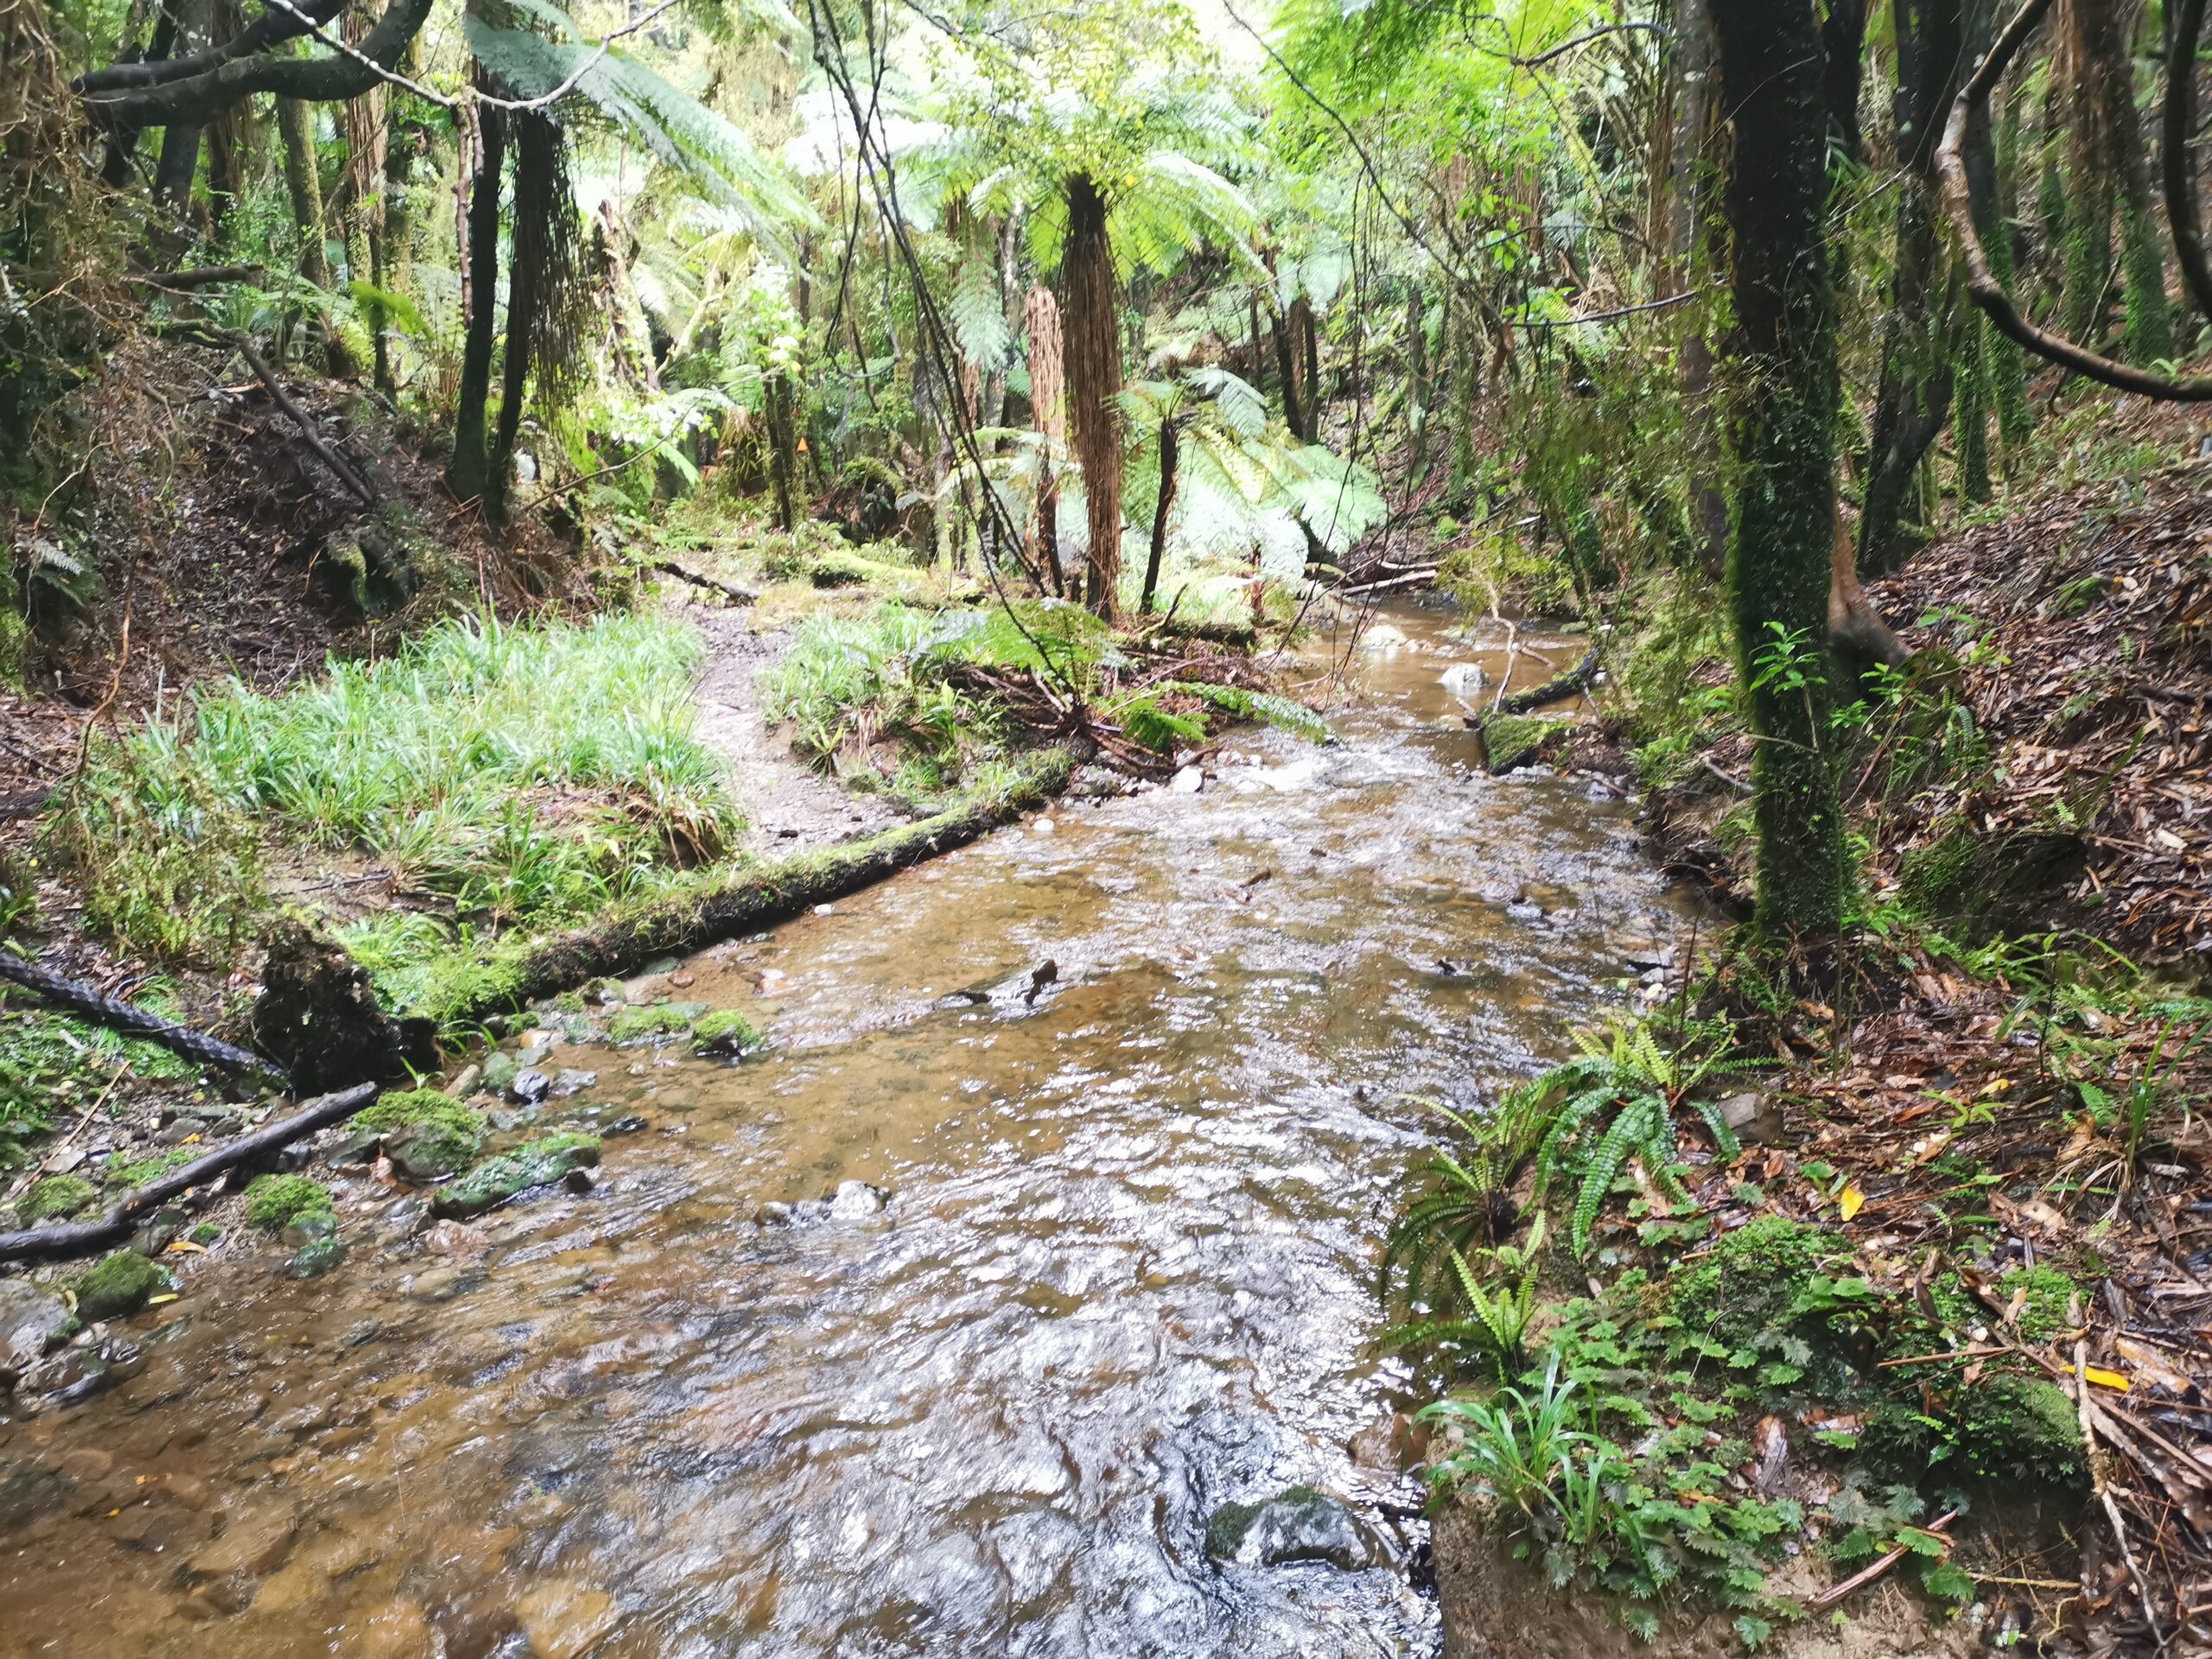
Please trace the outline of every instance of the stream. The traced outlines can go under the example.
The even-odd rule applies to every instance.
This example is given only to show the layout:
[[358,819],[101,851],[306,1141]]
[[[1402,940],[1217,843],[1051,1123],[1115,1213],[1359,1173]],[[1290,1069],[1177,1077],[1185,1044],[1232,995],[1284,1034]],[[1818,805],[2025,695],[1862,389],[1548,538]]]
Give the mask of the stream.
[[[1198,1656],[1430,1655],[1439,1643],[1436,1611],[1399,1567],[1215,1567],[1204,1549],[1209,1514],[1302,1483],[1339,1492],[1408,1560],[1420,1548],[1417,1485],[1348,1456],[1356,1433],[1406,1403],[1403,1368],[1374,1352],[1373,1269],[1396,1190],[1433,1124],[1408,1093],[1476,1103],[1561,1052],[1567,1026],[1620,1000],[1625,959],[1673,937],[1673,913],[1637,851],[1630,808],[1581,779],[1485,777],[1443,675],[1453,664],[1502,664],[1503,641],[1452,643],[1446,612],[1389,607],[1359,650],[1329,747],[1255,729],[1231,733],[1204,789],[1068,804],[775,931],[695,957],[670,995],[742,1010],[771,1029],[770,1048],[737,1063],[564,1041],[543,1064],[598,1075],[539,1121],[613,1126],[595,1191],[538,1192],[480,1220],[448,1255],[425,1247],[420,1194],[345,1200],[352,1260],[308,1284],[276,1277],[277,1248],[237,1238],[191,1273],[184,1296],[130,1323],[144,1369],[89,1402],[0,1426],[0,1654],[278,1656]],[[1579,641],[1532,637],[1562,667]],[[1516,685],[1554,671],[1522,655]]]

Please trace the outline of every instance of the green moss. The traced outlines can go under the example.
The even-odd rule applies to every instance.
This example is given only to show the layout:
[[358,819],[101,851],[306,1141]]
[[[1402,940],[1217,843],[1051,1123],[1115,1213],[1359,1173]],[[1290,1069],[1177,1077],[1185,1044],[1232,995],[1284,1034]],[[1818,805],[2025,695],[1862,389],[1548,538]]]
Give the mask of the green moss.
[[139,1311],[151,1296],[167,1287],[168,1279],[160,1268],[146,1257],[127,1251],[113,1253],[99,1261],[79,1280],[76,1290],[79,1316],[90,1321],[118,1318]]
[[677,1036],[691,1028],[692,1023],[703,1011],[703,1005],[694,1003],[669,1003],[652,1007],[626,1007],[616,1013],[607,1023],[607,1040],[617,1045],[641,1042]]
[[16,1202],[16,1213],[26,1228],[50,1217],[74,1217],[90,1206],[96,1198],[96,1190],[91,1182],[73,1173],[41,1178]]
[[301,1215],[333,1211],[334,1202],[327,1188],[309,1178],[295,1174],[266,1174],[256,1178],[246,1189],[246,1218],[251,1225],[265,1231],[276,1232]]
[[1796,1319],[1804,1284],[1815,1274],[1832,1273],[1847,1263],[1848,1252],[1836,1237],[1821,1229],[1770,1214],[1723,1236],[1700,1264],[1673,1281],[1669,1310],[1692,1334],[1708,1334],[1732,1348],[1743,1347],[1767,1333],[1784,1329]]
[[485,1134],[486,1126],[480,1113],[437,1090],[420,1090],[388,1092],[353,1116],[350,1122],[356,1128],[385,1131],[416,1126],[433,1126],[461,1139],[478,1140]]
[[2032,922],[2037,905],[2057,893],[2078,871],[2085,849],[2079,837],[2057,832],[2018,831],[1991,836],[1961,821],[1904,855],[1898,868],[1899,901],[1917,916],[1937,924],[1963,928],[1972,939]]
[[601,1160],[601,1143],[597,1136],[569,1131],[543,1137],[480,1164],[437,1192],[432,1199],[433,1212],[442,1217],[466,1219],[492,1210],[528,1190],[559,1180],[575,1170],[596,1165]]
[[1971,1471],[1989,1478],[2060,1484],[2078,1484],[2082,1472],[2082,1453],[2076,1408],[2062,1390],[2044,1378],[1998,1375],[1961,1389],[1955,1408],[1961,1452]]
[[143,1160],[120,1165],[111,1162],[102,1171],[104,1180],[127,1188],[136,1188],[148,1184],[202,1155],[206,1148],[179,1147]]
[[552,1007],[558,1012],[569,1014],[582,1014],[587,1011],[585,1000],[580,992],[572,990],[562,993],[552,999]]
[[734,1055],[758,1045],[762,1039],[759,1031],[743,1014],[731,1010],[718,1010],[699,1017],[692,1027],[692,1046],[694,1052],[704,1055]]
[[1538,761],[1547,751],[1573,729],[1573,721],[1537,715],[1518,716],[1491,713],[1482,715],[1480,726],[1489,770],[1500,774]]

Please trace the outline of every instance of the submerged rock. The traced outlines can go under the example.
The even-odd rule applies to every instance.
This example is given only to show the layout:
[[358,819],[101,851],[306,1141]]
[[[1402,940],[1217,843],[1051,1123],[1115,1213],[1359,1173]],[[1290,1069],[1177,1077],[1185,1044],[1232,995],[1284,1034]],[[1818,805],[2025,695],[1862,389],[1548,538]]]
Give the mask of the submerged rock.
[[78,1321],[60,1300],[23,1280],[0,1280],[0,1370],[19,1370],[64,1340],[76,1329]]
[[1388,1560],[1388,1550],[1377,1535],[1339,1498],[1314,1488],[1300,1484],[1258,1503],[1229,1503],[1216,1510],[1207,1527],[1206,1552],[1211,1560],[1245,1566],[1274,1566],[1303,1562],[1322,1562],[1343,1571],[1358,1571]]
[[880,1190],[862,1180],[850,1179],[839,1184],[828,1206],[830,1219],[845,1222],[861,1220],[881,1212],[887,1203],[887,1195]]
[[343,1263],[347,1255],[347,1247],[343,1238],[334,1235],[308,1241],[286,1263],[282,1270],[286,1277],[296,1280],[308,1280],[322,1276]]
[[601,1144],[596,1136],[571,1133],[546,1136],[483,1162],[435,1194],[431,1200],[432,1213],[442,1218],[467,1219],[497,1207],[527,1190],[562,1180],[573,1170],[597,1165]]

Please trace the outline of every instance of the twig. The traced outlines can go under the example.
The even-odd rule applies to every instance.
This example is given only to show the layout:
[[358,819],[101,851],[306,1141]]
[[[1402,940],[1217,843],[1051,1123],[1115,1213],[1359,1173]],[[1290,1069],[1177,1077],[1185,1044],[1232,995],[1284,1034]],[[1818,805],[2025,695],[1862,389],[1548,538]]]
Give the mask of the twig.
[[2107,1457],[2100,1444],[2094,1427],[2094,1411],[2087,1383],[2086,1341],[2076,1339],[2074,1351],[2074,1376],[2080,1431],[2091,1470],[2094,1491],[2113,1529],[2117,1544],[2138,1591],[2144,1616],[2161,1649],[2166,1641],[2152,1610],[2149,1585],[2133,1554],[2119,1505],[2113,1495],[2108,1478]]
[[1750,794],[1754,792],[1754,785],[1748,781],[1726,772],[1720,767],[1707,755],[1700,755],[1700,765],[1711,775],[1738,793]]
[[[1806,1605],[1808,1611],[1818,1611],[1837,1604],[1860,1588],[1881,1578],[1911,1552],[1900,1545],[1852,1577],[1808,1599]],[[1923,1530],[1940,1535],[1960,1513],[1955,1510],[1946,1513]]]

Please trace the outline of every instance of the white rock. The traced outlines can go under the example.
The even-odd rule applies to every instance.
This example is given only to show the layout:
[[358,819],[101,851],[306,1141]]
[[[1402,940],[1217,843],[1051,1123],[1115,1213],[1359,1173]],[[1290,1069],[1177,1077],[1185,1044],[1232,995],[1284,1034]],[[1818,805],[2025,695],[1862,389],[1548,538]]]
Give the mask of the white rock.
[[1039,817],[1031,823],[1029,828],[1032,833],[1041,836],[1047,836],[1055,833],[1057,826],[1054,821],[1048,817]]
[[1197,794],[1204,788],[1204,772],[1198,765],[1192,764],[1181,768],[1173,777],[1169,786],[1172,792],[1181,794]]
[[816,906],[812,912],[818,916],[828,916],[835,913],[834,905],[825,903]]
[[839,1184],[830,1206],[830,1217],[840,1222],[862,1219],[880,1212],[885,1208],[885,1194],[865,1181],[849,1179]]

